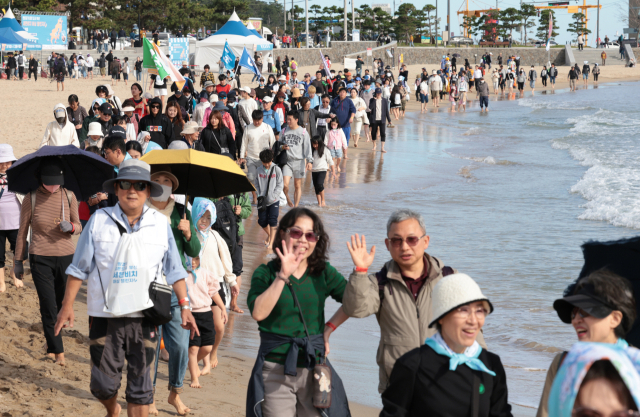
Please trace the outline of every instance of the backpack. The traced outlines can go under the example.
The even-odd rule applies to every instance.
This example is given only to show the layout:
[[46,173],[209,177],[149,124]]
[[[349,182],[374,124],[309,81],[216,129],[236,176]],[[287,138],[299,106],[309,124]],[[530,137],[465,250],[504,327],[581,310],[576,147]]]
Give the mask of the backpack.
[[[378,284],[379,290],[380,306],[385,298],[384,290],[385,286],[389,283],[389,279],[387,277],[387,270],[386,265],[380,272],[376,273],[376,277]],[[448,266],[444,266],[441,271],[443,276],[448,276],[454,273],[454,269]],[[390,286],[388,286],[390,295],[393,295],[393,288]]]
[[21,54],[20,56],[19,54],[17,62],[20,66],[24,65],[24,58]]
[[219,233],[219,234],[227,244],[230,253],[232,256],[237,247],[238,231],[237,219],[232,207],[229,199],[226,197],[215,202],[216,211],[217,215],[216,222],[213,224],[212,229]]

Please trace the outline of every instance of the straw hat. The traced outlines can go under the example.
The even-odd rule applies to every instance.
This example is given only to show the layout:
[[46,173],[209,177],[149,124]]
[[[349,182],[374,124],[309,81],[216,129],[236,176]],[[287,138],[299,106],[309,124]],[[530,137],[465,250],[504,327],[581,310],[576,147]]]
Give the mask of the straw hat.
[[0,144],[0,163],[13,162],[17,160],[14,155],[13,152],[12,146],[8,144]]
[[98,122],[93,122],[89,124],[89,130],[87,134],[89,136],[103,136],[103,133],[101,128],[101,124]]
[[487,302],[489,314],[493,311],[493,307],[488,298],[484,296],[479,286],[472,278],[465,274],[459,273],[455,273],[447,276],[441,279],[434,287],[432,298],[433,302],[431,311],[433,320],[429,323],[429,327],[436,325],[440,319],[461,306],[478,301]]
[[186,122],[181,133],[181,135],[191,134],[196,133],[202,130],[202,126],[199,126],[198,122],[192,121]]
[[293,88],[292,91],[292,98],[298,98],[302,97],[302,96],[299,89],[297,88]]

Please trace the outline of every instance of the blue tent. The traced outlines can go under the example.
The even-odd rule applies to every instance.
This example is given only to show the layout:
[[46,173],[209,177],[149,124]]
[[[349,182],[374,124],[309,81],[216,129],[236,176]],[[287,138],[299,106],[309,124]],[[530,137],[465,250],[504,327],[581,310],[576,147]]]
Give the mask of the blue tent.
[[33,44],[29,41],[21,36],[20,36],[12,29],[8,27],[2,27],[0,30],[0,44],[4,45],[5,50],[24,50],[25,44],[27,50],[42,50],[42,45]]
[[[26,31],[22,27],[17,21],[13,13],[9,7],[3,17],[0,21],[0,29],[5,28],[11,29],[14,33],[23,38],[29,43],[34,44],[38,44],[37,39],[34,35]],[[27,48],[30,49],[41,49],[41,47],[37,48]]]

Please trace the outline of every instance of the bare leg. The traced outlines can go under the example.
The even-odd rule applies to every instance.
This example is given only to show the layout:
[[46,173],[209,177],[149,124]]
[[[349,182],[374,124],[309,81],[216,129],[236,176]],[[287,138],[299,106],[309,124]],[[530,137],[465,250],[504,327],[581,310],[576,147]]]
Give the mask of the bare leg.
[[290,176],[284,176],[283,181],[283,191],[286,197],[288,206],[293,207],[294,206],[290,198],[288,193],[289,191],[289,185],[291,178]]
[[2,293],[6,291],[6,285],[4,279],[4,277],[1,277],[0,280],[0,293]]
[[266,247],[269,247],[271,244],[270,237],[271,239],[271,228],[268,224],[266,227],[263,227],[264,232],[267,234],[267,237],[264,243]]
[[190,387],[193,388],[201,388],[199,381],[200,371],[198,365],[198,353],[201,347],[195,346],[190,346],[188,356],[189,356],[188,363],[188,367],[190,375],[191,382]]
[[295,178],[294,181],[294,188],[295,186],[294,195],[295,207],[298,207],[301,198],[302,190],[301,191],[302,183],[302,178]]
[[321,207],[325,207],[326,206],[325,199],[325,194],[324,189],[319,195],[319,204]]
[[371,141],[371,137],[370,126],[366,124],[364,126],[365,135],[367,139],[367,142]]
[[[334,165],[336,166],[338,174],[340,172],[341,172],[340,166],[341,160],[341,158],[334,158]],[[374,144],[375,146],[375,143]]]
[[149,406],[147,405],[143,405],[127,403],[127,416],[130,417],[147,417],[149,413]]
[[218,360],[217,355],[218,348],[224,336],[225,329],[224,324],[222,320],[220,308],[214,305],[212,308],[214,322],[215,332],[216,332],[214,344],[211,351],[210,355],[203,358],[204,362],[204,366],[202,370],[201,375],[205,375],[209,374],[212,368],[216,368],[218,364]]
[[257,204],[257,193],[254,191],[252,191],[253,203],[253,204]]
[[[244,314],[244,311],[240,309],[237,305],[237,301],[238,295],[231,294],[230,309],[230,311],[240,314]],[[238,288],[238,290],[241,286],[242,281],[242,277],[240,276],[236,276],[236,280]]]
[[99,400],[105,407],[107,411],[107,417],[117,417],[119,416],[121,411],[121,407],[117,402],[117,395],[115,395],[115,396],[108,400]]

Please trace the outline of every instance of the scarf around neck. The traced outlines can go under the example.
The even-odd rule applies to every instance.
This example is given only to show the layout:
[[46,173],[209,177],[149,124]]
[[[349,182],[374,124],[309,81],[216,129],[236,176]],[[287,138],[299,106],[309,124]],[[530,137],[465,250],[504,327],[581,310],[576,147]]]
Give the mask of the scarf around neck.
[[166,217],[168,222],[171,223],[171,219],[170,218],[172,213],[175,206],[175,201],[174,199],[170,197],[169,201],[166,207],[162,210],[161,210],[153,204],[153,202],[149,199],[146,204],[151,208],[155,209],[157,211],[162,214]]
[[425,344],[431,347],[434,351],[440,355],[445,356],[450,358],[450,364],[449,368],[451,371],[455,371],[459,365],[466,365],[473,370],[484,372],[492,376],[496,376],[495,372],[489,370],[486,366],[478,357],[483,349],[476,340],[473,345],[465,350],[465,352],[460,354],[453,352],[444,340],[439,332],[432,337],[425,340]]

